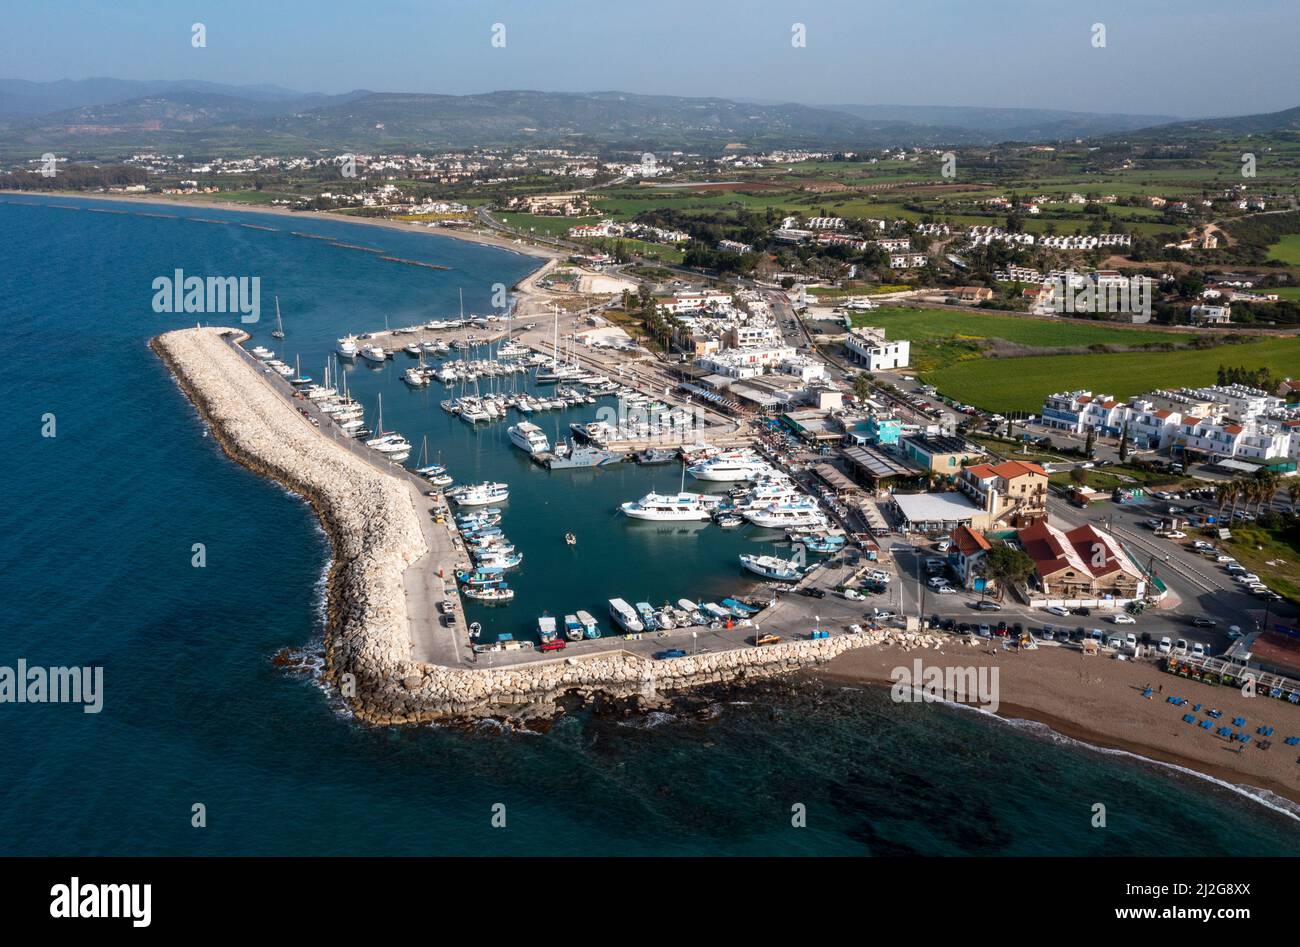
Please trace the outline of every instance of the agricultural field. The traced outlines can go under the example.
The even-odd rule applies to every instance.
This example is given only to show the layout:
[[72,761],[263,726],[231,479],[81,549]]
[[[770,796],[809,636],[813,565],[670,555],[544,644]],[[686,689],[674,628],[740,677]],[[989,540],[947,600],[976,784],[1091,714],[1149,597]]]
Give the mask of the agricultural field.
[[1300,363],[1300,338],[1287,337],[1201,349],[1037,356],[996,359],[973,356],[920,373],[925,381],[936,385],[943,395],[996,412],[1040,410],[1044,396],[1059,391],[1083,388],[1121,398],[1163,387],[1171,388],[1215,383],[1219,364],[1268,369],[1279,377],[1294,376]]
[[553,237],[566,237],[570,227],[596,223],[601,219],[597,217],[577,217],[535,216],[527,214],[500,213],[495,216],[509,227],[524,231],[535,231],[540,234]]
[[[1100,345],[1129,347],[1156,344],[1185,345],[1194,339],[1192,335],[1124,327],[1112,323],[1048,319],[948,310],[884,307],[869,312],[855,313],[851,316],[854,326],[870,325],[884,328],[888,337],[912,341],[911,364],[928,380],[937,384],[936,377],[948,378],[948,368],[964,361],[987,360],[991,353],[1012,347],[1018,355],[1033,354],[1024,350],[1084,349]],[[979,401],[945,392],[959,400],[982,405]]]
[[1300,265],[1300,234],[1288,234],[1268,248],[1269,259],[1276,260],[1288,265]]

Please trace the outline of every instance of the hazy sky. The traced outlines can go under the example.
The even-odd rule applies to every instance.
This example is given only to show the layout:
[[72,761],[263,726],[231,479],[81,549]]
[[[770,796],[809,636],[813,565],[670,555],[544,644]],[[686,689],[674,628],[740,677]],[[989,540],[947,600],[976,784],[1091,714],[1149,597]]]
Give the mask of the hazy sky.
[[[606,90],[818,103],[1014,106],[1201,116],[1273,111],[1300,105],[1300,0],[718,0],[348,0],[42,0],[6,4],[0,42],[0,76],[36,80],[101,76],[143,79],[202,79],[232,83],[272,83],[306,91],[341,92],[357,88],[458,94],[499,89]],[[207,27],[207,48],[191,47],[191,24]],[[791,27],[806,24],[807,47],[792,48]],[[504,49],[489,44],[493,23],[506,25]],[[1093,23],[1106,25],[1106,48],[1092,46]]]

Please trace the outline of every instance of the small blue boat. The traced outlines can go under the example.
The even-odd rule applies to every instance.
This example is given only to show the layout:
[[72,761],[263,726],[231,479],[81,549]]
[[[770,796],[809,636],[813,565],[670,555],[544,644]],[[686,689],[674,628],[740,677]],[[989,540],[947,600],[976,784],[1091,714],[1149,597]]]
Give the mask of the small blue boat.
[[737,617],[746,617],[758,613],[760,609],[745,604],[731,598],[726,598],[721,601],[721,605],[726,608]]

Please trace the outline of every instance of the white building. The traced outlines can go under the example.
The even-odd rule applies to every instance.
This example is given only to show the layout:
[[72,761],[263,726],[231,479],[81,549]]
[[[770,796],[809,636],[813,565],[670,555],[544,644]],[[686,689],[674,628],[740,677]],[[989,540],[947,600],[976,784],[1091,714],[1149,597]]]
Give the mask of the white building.
[[851,329],[844,344],[852,360],[870,371],[884,370],[907,367],[910,355],[910,342],[906,340],[887,341],[883,328],[867,327]]

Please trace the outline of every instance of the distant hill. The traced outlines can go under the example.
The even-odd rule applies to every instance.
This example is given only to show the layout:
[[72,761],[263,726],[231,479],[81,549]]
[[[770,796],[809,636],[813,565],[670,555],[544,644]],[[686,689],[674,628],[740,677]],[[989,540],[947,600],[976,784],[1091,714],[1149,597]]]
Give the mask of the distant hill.
[[920,126],[940,126],[961,129],[978,134],[985,143],[1008,141],[1048,141],[1081,137],[1088,138],[1179,121],[1176,116],[1080,112],[1045,109],[886,105],[836,105],[824,107],[871,121],[905,122]]
[[195,154],[294,153],[442,148],[552,146],[628,152],[678,150],[713,153],[735,142],[757,150],[777,147],[859,151],[906,146],[945,147],[1015,141],[1052,141],[1078,137],[1149,138],[1296,130],[1298,110],[1260,116],[1187,122],[1169,116],[1074,112],[1061,110],[889,105],[844,105],[821,107],[798,104],[631,94],[622,92],[563,93],[515,90],[462,96],[358,90],[341,95],[299,92],[271,85],[240,86],[197,81],[93,79],[42,83],[0,79],[0,153],[10,156],[48,150],[99,159],[130,151],[165,150]]
[[[716,150],[735,142],[755,147],[807,147],[821,150],[879,148],[910,145],[958,145],[978,140],[967,130],[886,120],[868,120],[837,111],[796,104],[756,105],[724,99],[637,95],[619,92],[569,93],[506,91],[464,96],[356,91],[339,97],[235,93],[234,86],[224,90],[180,89],[119,101],[92,103],[0,123],[0,138],[29,151],[36,147],[103,152],[116,148],[186,148],[191,152],[235,150],[255,142],[260,150],[301,151],[315,149],[376,150],[385,148],[553,145],[634,150]],[[47,103],[55,99],[53,92],[38,98]]]
[[1281,111],[1243,116],[1193,120],[1178,122],[1140,130],[1131,135],[1115,136],[1133,140],[1183,140],[1218,137],[1238,137],[1244,135],[1268,135],[1300,132],[1300,106]]
[[195,80],[125,80],[109,78],[95,78],[80,80],[62,80],[51,82],[33,82],[17,79],[0,79],[0,119],[44,115],[90,106],[101,106],[142,98],[192,92],[209,93],[262,102],[297,100],[307,102],[329,98],[316,93],[306,94],[272,85],[233,85]]

